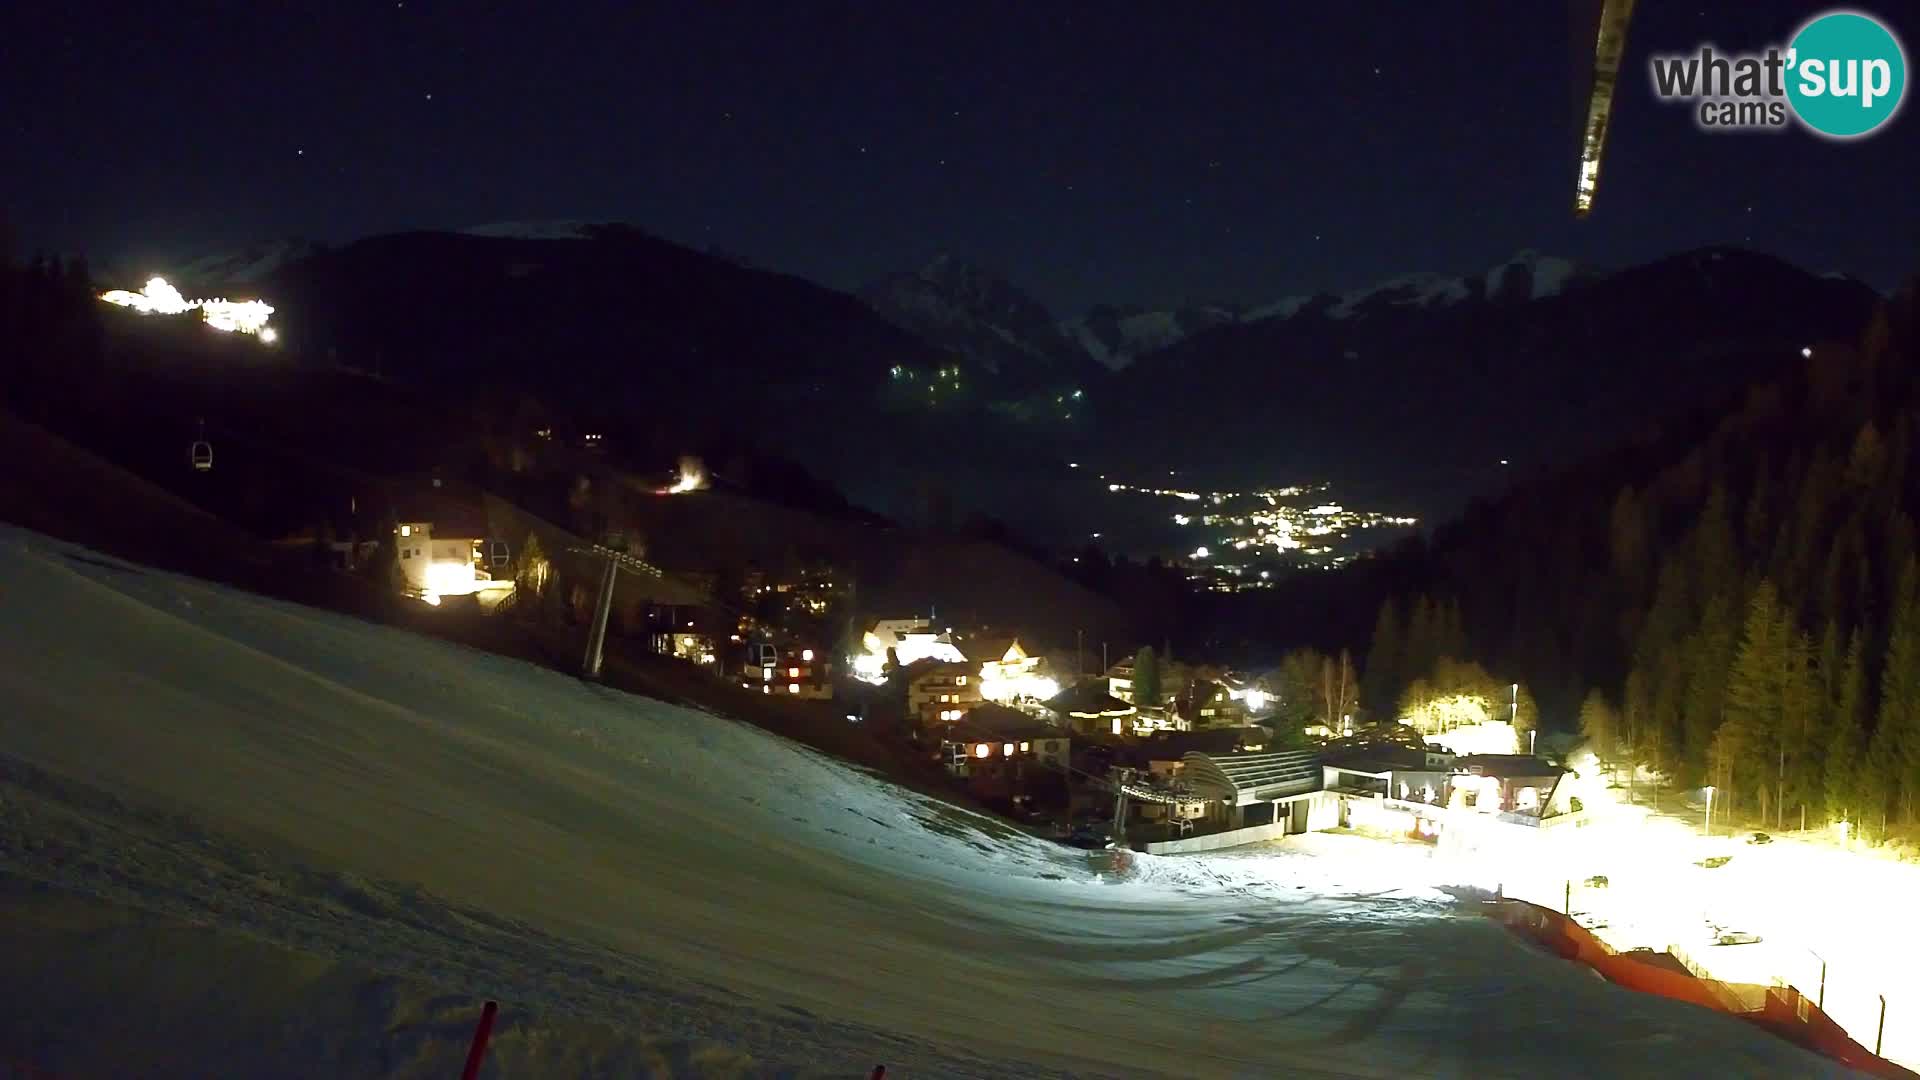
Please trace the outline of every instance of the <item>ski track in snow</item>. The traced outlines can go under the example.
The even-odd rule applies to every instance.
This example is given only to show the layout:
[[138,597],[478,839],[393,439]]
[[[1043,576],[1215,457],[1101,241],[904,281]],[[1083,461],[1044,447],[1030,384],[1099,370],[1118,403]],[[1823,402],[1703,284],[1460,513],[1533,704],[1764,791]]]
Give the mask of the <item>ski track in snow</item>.
[[[121,563],[20,529],[0,532],[0,874],[238,934],[543,1016],[615,1025],[635,1042],[607,1075],[743,1075],[736,1060],[659,1067],[661,1043],[693,1043],[751,1057],[758,1075],[858,1075],[885,1061],[892,1076],[1502,1076],[1575,1062],[1596,1074],[1841,1075],[1821,1062],[1737,1022],[1610,987],[1453,907],[1426,852],[1331,836],[1214,856],[1141,857],[1116,881],[1080,855],[915,793],[739,722],[618,693],[472,650]],[[222,1048],[223,1061],[280,1061],[276,1047]],[[97,992],[111,1006],[143,991],[118,978]]]

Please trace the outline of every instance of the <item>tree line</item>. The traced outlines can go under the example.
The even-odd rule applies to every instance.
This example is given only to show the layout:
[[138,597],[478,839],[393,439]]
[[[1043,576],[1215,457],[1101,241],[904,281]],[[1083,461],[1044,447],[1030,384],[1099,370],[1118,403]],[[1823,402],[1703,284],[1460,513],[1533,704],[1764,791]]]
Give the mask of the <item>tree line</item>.
[[1405,705],[1407,692],[1449,668],[1454,682],[1479,680],[1464,661],[1538,689],[1551,726],[1583,728],[1605,756],[1644,764],[1687,786],[1712,785],[1735,808],[1786,825],[1844,820],[1869,833],[1913,819],[1920,799],[1920,588],[1914,516],[1920,505],[1914,426],[1920,407],[1915,377],[1913,285],[1886,304],[1859,343],[1818,343],[1741,392],[1649,431],[1620,450],[1473,508],[1459,523],[1374,561],[1349,581],[1383,595],[1362,680],[1365,703],[1376,714]]

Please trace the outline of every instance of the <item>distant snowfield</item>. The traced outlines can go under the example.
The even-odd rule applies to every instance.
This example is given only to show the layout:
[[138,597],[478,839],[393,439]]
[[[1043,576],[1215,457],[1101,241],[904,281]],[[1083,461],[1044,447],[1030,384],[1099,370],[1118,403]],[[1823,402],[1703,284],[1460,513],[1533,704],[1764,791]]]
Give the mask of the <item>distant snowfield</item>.
[[[0,902],[35,917],[0,919],[0,994],[27,992],[65,1027],[0,1013],[0,1062],[121,1075],[454,1075],[477,1001],[502,1000],[502,1050],[490,1075],[858,1075],[884,1061],[891,1076],[1508,1077],[1545,1069],[1589,1075],[1841,1076],[1838,1071],[1737,1021],[1621,990],[1525,946],[1431,887],[1444,873],[1422,850],[1333,837],[1247,853],[1142,860],[1129,880],[1101,879],[1082,856],[899,788],[744,724],[605,690],[516,662],[122,563],[30,533],[0,527]],[[65,892],[145,911],[104,938],[62,914]],[[163,1015],[165,1038],[137,1042],[140,1021],[74,1019],[81,1000],[102,1016]]]

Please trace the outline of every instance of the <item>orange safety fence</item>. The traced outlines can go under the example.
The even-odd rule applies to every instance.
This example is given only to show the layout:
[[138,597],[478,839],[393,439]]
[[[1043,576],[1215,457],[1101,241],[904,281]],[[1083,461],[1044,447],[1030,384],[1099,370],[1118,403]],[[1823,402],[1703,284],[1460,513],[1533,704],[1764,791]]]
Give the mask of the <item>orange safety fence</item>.
[[1566,959],[1588,965],[1610,981],[1635,990],[1690,1003],[1742,1018],[1780,1037],[1857,1070],[1887,1080],[1920,1080],[1920,1076],[1869,1051],[1795,988],[1726,982],[1696,975],[1670,953],[1618,952],[1566,915],[1525,901],[1505,899],[1489,904],[1486,912],[1514,932]]

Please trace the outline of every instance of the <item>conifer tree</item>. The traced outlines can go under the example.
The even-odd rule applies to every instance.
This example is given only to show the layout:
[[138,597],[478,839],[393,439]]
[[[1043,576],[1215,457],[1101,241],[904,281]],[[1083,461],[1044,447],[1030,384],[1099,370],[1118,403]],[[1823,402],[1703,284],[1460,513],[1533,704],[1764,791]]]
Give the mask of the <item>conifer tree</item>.
[[1824,766],[1825,799],[1828,816],[1834,820],[1857,821],[1864,804],[1862,785],[1868,742],[1866,726],[1867,706],[1867,687],[1864,663],[1864,644],[1857,630],[1850,638],[1839,682]]
[[1380,607],[1366,657],[1362,682],[1363,704],[1369,709],[1383,714],[1393,709],[1403,681],[1404,645],[1397,607],[1390,597]]

